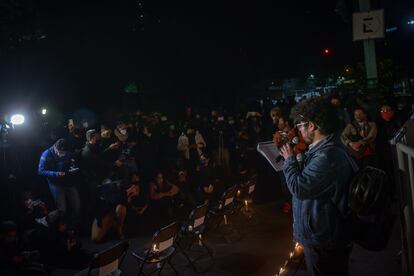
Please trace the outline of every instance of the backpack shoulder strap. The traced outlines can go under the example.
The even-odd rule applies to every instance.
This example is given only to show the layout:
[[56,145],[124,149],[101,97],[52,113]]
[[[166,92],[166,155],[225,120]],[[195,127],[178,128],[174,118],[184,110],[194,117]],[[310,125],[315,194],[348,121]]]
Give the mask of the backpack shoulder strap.
[[[339,146],[335,145],[332,145],[324,147],[327,148],[335,148],[339,150],[343,153],[355,174],[360,170],[358,165],[356,163],[351,157],[345,149]],[[347,220],[349,217],[349,213],[345,214],[342,213],[339,209],[337,205],[333,202],[332,198],[329,198],[330,202],[338,216],[343,220]]]
[[334,148],[335,148],[341,151],[346,158],[348,162],[351,166],[354,172],[355,173],[356,173],[360,170],[359,167],[346,150],[340,146],[336,145],[332,145],[324,147],[325,149]]

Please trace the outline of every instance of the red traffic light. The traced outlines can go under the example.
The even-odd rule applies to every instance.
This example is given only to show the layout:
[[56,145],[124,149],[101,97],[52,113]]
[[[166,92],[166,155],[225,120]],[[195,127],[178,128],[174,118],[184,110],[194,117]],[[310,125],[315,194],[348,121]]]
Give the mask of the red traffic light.
[[324,48],[323,51],[323,55],[326,56],[330,55],[331,53],[331,49],[327,48]]

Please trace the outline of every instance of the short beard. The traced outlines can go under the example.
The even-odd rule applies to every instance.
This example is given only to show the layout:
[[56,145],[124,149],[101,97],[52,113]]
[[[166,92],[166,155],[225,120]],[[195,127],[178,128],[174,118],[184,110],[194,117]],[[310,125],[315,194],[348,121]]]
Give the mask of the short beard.
[[309,132],[307,129],[306,138],[304,136],[304,139],[306,143],[307,144],[309,145],[313,143],[314,141],[315,133],[313,132]]

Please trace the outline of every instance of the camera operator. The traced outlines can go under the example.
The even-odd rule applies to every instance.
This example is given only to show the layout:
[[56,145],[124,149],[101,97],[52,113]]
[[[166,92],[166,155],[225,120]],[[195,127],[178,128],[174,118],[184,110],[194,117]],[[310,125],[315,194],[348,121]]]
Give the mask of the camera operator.
[[65,139],[61,138],[51,147],[43,152],[40,159],[38,169],[39,175],[46,177],[49,187],[57,208],[72,215],[71,223],[74,229],[79,228],[79,217],[81,204],[79,194],[75,184],[74,174],[78,169],[72,166],[74,162],[71,155],[68,151],[68,145]]
[[304,140],[309,146],[309,150],[305,155],[305,161],[302,170],[294,154],[292,148],[288,143],[281,148],[281,154],[285,160],[283,169],[289,191],[292,195],[293,219],[294,217],[293,228],[294,239],[303,245],[308,273],[312,275],[348,275],[348,263],[351,250],[351,244],[342,215],[347,212],[347,197],[350,181],[353,175],[353,170],[340,140],[335,134],[338,125],[336,111],[327,99],[320,98],[315,98],[304,100],[293,108],[291,115]]

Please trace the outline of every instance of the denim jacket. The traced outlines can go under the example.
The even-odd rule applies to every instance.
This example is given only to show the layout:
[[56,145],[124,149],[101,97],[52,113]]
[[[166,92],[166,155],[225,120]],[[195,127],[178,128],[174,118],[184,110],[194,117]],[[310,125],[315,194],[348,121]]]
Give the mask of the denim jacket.
[[344,220],[341,214],[345,214],[347,210],[348,187],[353,175],[353,170],[346,156],[339,138],[332,134],[322,140],[305,154],[305,159],[302,171],[295,157],[289,157],[284,163],[284,173],[288,188],[292,195],[293,225],[293,231],[294,239],[306,246],[309,246],[333,249],[346,246],[350,243],[350,238],[347,232]]
[[53,146],[43,152],[40,158],[38,169],[38,174],[47,178],[48,183],[57,186],[68,186],[72,184],[68,180],[68,176],[62,177],[58,177],[58,172],[67,172],[71,164],[72,155],[68,151],[65,156],[58,157],[54,150]]

